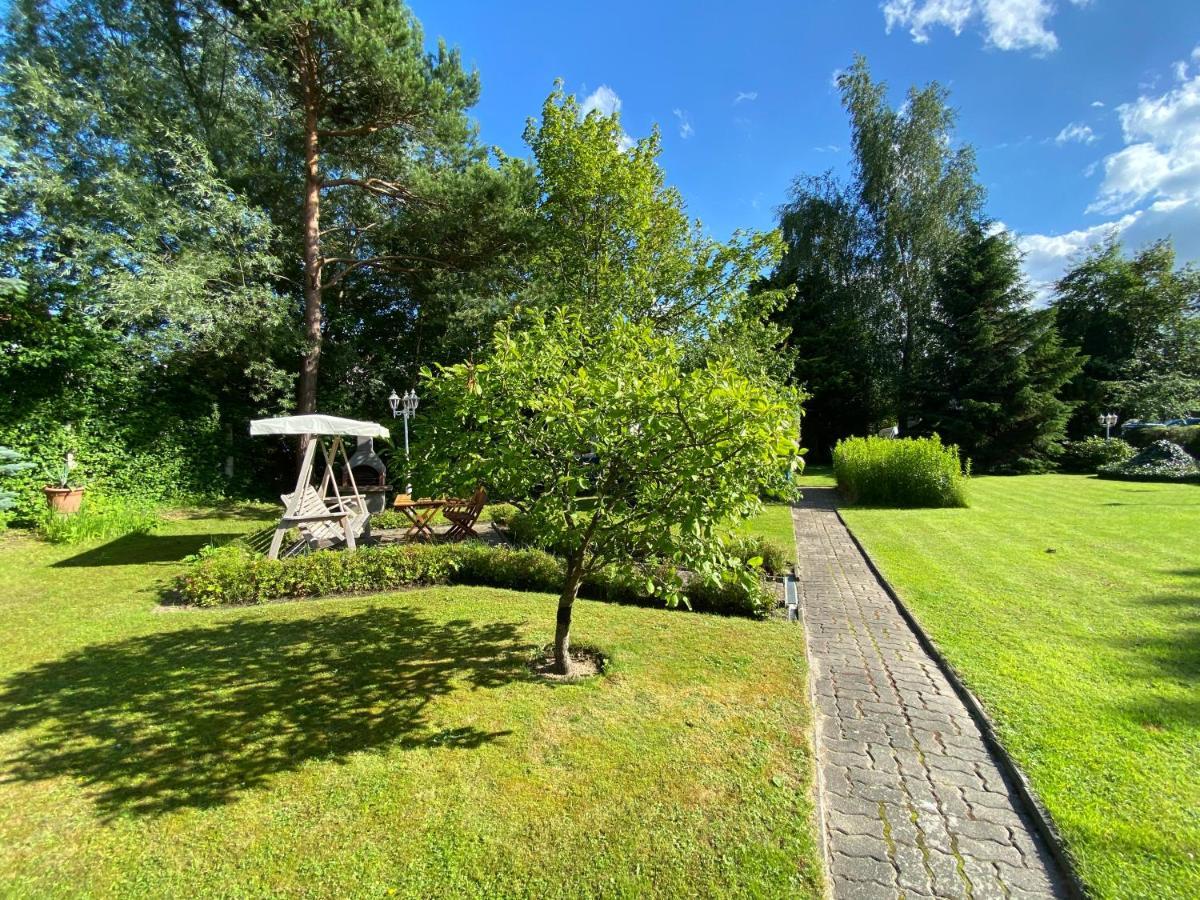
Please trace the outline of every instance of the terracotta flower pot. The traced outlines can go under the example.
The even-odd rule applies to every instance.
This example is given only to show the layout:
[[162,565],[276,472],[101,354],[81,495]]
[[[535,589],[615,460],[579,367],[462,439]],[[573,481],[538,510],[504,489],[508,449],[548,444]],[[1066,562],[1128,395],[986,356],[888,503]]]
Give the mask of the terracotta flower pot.
[[85,488],[68,488],[53,486],[47,486],[42,489],[50,509],[59,514],[66,515],[73,514],[79,511],[84,493]]

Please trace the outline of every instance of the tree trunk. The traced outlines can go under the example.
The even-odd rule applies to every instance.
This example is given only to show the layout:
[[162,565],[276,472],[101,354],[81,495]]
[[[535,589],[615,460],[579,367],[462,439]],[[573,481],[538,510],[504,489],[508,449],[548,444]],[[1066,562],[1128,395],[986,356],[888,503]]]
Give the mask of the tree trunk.
[[554,671],[558,674],[568,676],[572,674],[572,665],[570,655],[570,630],[573,606],[579,592],[583,568],[582,560],[570,559],[568,563],[567,575],[557,609],[554,649],[555,662]]
[[316,412],[317,385],[322,339],[322,259],[320,239],[320,199],[321,181],[318,140],[319,108],[319,77],[308,32],[306,28],[300,35],[300,76],[302,81],[304,116],[305,188],[303,212],[304,276],[304,347],[298,385],[297,410],[300,415]]

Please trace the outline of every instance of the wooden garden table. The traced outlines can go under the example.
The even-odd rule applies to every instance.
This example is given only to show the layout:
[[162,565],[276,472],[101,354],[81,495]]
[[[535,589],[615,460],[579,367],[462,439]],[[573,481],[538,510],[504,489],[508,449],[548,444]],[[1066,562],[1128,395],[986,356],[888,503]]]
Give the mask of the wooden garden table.
[[404,514],[407,519],[413,524],[404,534],[405,539],[432,541],[435,535],[430,522],[438,511],[444,507],[447,501],[436,499],[403,500],[398,497],[394,503],[394,509]]

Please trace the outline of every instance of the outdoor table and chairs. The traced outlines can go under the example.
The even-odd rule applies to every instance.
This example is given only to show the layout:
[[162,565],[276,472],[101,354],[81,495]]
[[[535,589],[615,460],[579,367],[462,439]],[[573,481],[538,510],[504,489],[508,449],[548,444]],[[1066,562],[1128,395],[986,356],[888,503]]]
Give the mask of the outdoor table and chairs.
[[394,502],[393,508],[404,515],[412,524],[405,533],[404,538],[408,540],[420,540],[432,542],[436,536],[430,523],[439,511],[446,507],[450,501],[443,499],[414,499],[398,496]]

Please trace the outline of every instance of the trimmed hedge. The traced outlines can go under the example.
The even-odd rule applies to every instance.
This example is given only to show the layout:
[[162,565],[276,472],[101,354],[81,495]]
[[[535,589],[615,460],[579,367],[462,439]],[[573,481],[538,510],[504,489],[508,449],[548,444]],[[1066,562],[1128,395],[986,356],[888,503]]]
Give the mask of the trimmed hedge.
[[[188,568],[173,581],[166,600],[204,607],[259,604],[273,601],[355,593],[371,593],[442,584],[464,584],[553,593],[560,591],[566,571],[562,560],[541,550],[491,546],[477,542],[425,545],[390,545],[359,548],[356,552],[319,551],[283,560],[270,560],[235,542],[220,548],[207,548],[191,560]],[[752,586],[737,578],[714,586],[691,580],[683,590],[692,610],[763,618],[777,605],[775,594],[759,579],[750,579]],[[609,566],[585,580],[579,595],[592,599],[661,607],[663,600],[646,589],[648,579],[661,586],[671,573],[666,570],[620,569]]]
[[875,437],[854,437],[841,440],[833,450],[834,472],[840,490],[850,502],[871,505],[901,507],[963,507],[967,505],[966,488],[969,477],[969,462],[964,472],[956,445],[944,446],[938,435],[926,438],[891,439]]
[[1081,473],[1095,473],[1101,466],[1119,464],[1133,457],[1137,451],[1133,446],[1119,438],[1106,439],[1094,436],[1078,441],[1067,441],[1063,443],[1063,452],[1059,460],[1059,466],[1063,471]]
[[1191,456],[1200,458],[1200,425],[1192,426],[1154,426],[1142,428],[1129,429],[1123,432],[1123,437],[1131,444],[1138,448],[1145,448],[1159,441],[1168,441],[1183,447]]

